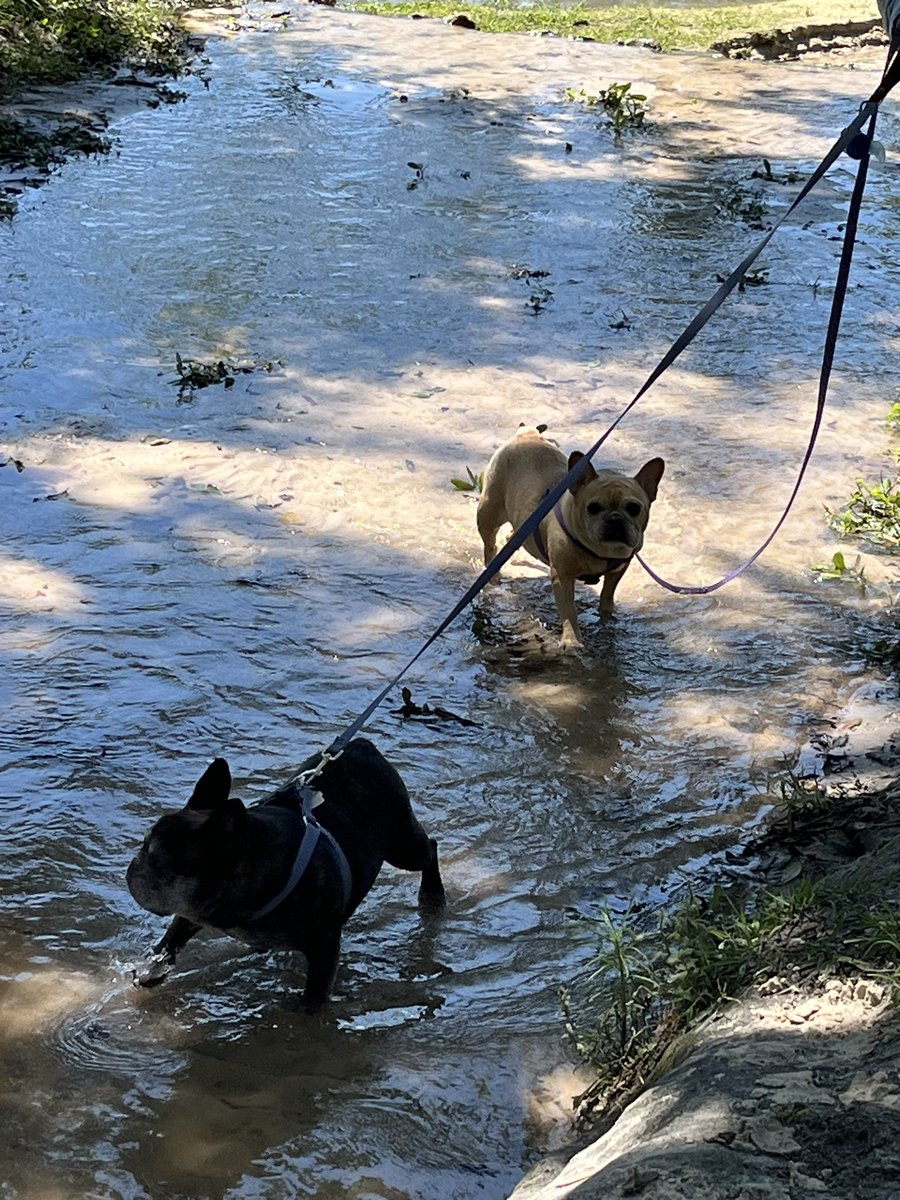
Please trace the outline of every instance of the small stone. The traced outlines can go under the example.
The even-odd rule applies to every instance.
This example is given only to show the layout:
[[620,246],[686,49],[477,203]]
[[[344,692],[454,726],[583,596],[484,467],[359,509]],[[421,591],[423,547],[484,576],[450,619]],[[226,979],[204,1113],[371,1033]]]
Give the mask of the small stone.
[[859,1002],[863,1003],[870,1007],[875,1007],[881,1003],[884,997],[884,988],[880,985],[869,980],[861,979],[856,982],[853,993],[854,999]]
[[817,1000],[809,1000],[799,1006],[794,1010],[794,1014],[804,1020],[809,1020],[820,1011],[821,1005]]
[[826,1183],[819,1179],[807,1174],[800,1170],[800,1169],[795,1162],[789,1163],[789,1177],[791,1188],[798,1188],[806,1191],[822,1193],[828,1190]]
[[764,1153],[779,1156],[785,1156],[799,1151],[801,1147],[789,1129],[772,1117],[764,1115],[746,1122],[746,1131],[754,1147]]
[[660,1178],[660,1172],[655,1170],[647,1170],[641,1171],[635,1166],[630,1173],[621,1193],[623,1197],[638,1195],[648,1186]]
[[742,1098],[734,1100],[731,1104],[731,1108],[734,1113],[743,1116],[747,1116],[751,1115],[758,1110],[758,1105],[752,1100]]

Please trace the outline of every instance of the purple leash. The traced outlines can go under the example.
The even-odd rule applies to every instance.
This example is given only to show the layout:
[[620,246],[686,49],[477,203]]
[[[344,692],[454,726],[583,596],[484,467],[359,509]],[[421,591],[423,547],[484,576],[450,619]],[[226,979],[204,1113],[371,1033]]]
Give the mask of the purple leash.
[[[635,555],[639,563],[655,582],[670,592],[691,595],[705,595],[717,591],[744,573],[767,549],[780,531],[794,504],[813,453],[824,413],[849,276],[878,110],[875,101],[866,132],[856,132],[845,147],[848,156],[860,161],[847,216],[840,260],[823,352],[815,414],[806,450],[793,488],[784,510],[769,534],[753,554],[737,567],[717,581],[707,585],[691,586],[673,584],[662,577],[647,564],[639,553]],[[892,40],[881,85],[874,95],[878,97],[891,75],[896,81],[899,59],[894,62],[893,71],[888,70],[898,47],[896,39]]]

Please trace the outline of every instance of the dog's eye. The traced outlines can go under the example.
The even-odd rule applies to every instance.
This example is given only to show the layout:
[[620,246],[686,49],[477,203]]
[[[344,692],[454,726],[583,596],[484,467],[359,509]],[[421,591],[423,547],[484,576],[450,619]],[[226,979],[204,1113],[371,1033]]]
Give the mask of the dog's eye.
[[586,510],[589,515],[595,516],[600,514],[603,510],[603,505],[596,501],[592,501],[586,506]]
[[624,507],[627,514],[633,518],[636,518],[641,515],[642,509],[642,505],[636,501],[629,501]]

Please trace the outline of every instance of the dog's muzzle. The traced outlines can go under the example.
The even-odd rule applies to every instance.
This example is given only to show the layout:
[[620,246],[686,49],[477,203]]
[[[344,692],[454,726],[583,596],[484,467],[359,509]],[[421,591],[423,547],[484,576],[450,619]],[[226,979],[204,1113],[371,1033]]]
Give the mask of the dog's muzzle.
[[603,527],[601,541],[605,543],[617,542],[631,547],[634,541],[633,531],[624,517],[612,516],[605,521]]

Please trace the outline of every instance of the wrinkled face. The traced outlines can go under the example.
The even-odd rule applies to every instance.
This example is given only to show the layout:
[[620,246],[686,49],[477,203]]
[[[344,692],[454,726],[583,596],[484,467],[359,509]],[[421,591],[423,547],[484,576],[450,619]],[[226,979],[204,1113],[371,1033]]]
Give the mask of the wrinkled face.
[[225,760],[217,759],[202,776],[186,806],[179,812],[164,815],[153,826],[127,870],[126,883],[133,897],[140,906],[157,915],[202,916],[204,911],[219,895],[223,886],[231,876],[242,847],[246,813],[241,801],[230,797],[230,774]]
[[641,548],[643,541],[643,532],[648,522],[650,502],[646,494],[634,479],[608,472],[598,472],[595,478],[586,483],[576,494],[576,511],[583,541],[604,557],[625,558]]
[[182,812],[169,814],[159,819],[144,839],[144,843],[132,860],[125,877],[128,889],[140,906],[160,917],[169,917],[176,913],[186,914],[189,908],[194,907],[203,891],[204,878],[212,874],[218,878],[209,830],[210,814],[185,808]]

